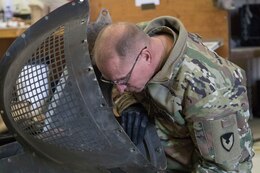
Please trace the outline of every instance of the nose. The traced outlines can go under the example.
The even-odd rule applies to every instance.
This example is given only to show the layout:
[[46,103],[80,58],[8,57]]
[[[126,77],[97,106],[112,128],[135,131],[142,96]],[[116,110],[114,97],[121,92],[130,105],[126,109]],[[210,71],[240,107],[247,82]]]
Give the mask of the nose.
[[123,85],[117,84],[116,87],[119,92],[122,93],[126,90],[127,86],[125,85]]

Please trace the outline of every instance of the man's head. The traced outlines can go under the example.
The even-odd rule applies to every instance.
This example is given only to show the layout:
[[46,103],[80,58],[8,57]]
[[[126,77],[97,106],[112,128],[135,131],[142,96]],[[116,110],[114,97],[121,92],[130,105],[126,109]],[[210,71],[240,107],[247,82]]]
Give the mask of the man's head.
[[103,29],[100,33],[96,41],[94,49],[94,61],[102,74],[103,78],[115,84],[117,88],[120,92],[128,91],[139,92],[144,88],[146,84],[152,76],[154,72],[153,68],[151,65],[151,52],[149,51],[150,41],[150,37],[147,35],[134,24],[126,23],[116,23],[108,26]]

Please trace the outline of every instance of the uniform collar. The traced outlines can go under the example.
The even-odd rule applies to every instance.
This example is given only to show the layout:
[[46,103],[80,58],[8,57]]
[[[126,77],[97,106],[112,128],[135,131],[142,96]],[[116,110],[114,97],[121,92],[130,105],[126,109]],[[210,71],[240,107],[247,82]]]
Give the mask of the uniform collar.
[[151,83],[159,83],[167,81],[173,77],[177,72],[179,68],[178,68],[183,60],[183,53],[186,48],[186,43],[188,34],[186,30],[182,24],[179,20],[173,17],[166,16],[164,17],[160,17],[153,20],[144,28],[144,30],[149,36],[153,36],[157,34],[164,33],[170,34],[174,39],[174,45],[168,57],[168,58],[159,72],[155,74],[155,76],[148,82]]

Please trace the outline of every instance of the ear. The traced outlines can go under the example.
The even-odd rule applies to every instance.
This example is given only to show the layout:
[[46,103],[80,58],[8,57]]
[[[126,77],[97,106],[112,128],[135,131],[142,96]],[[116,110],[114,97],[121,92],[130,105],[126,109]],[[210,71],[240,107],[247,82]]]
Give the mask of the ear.
[[143,50],[143,51],[141,55],[142,61],[143,59],[146,63],[151,64],[152,63],[152,59],[151,52],[147,49]]

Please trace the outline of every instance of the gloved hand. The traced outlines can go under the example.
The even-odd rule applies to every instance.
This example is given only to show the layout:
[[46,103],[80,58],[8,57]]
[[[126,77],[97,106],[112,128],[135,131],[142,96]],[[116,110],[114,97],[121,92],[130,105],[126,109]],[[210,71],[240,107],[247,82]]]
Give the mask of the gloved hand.
[[124,110],[121,114],[121,125],[130,138],[134,143],[136,145],[142,142],[144,138],[146,128],[148,124],[148,117],[147,112],[144,107],[140,104],[133,104]]

